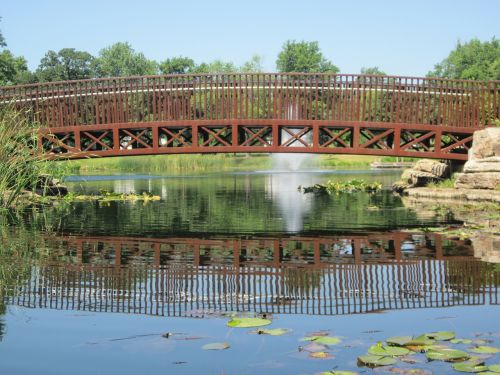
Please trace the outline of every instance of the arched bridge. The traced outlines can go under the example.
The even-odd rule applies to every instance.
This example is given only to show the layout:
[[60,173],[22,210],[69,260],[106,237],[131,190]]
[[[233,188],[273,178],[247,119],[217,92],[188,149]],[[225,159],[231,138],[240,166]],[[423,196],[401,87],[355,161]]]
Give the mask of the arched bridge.
[[335,153],[421,157],[465,160],[475,130],[494,125],[500,121],[500,81],[487,82],[388,76],[287,73],[283,74],[218,74],[153,76],[100,79],[47,83],[0,88],[0,99],[3,104],[12,102],[29,116],[31,120],[41,125],[40,136],[42,150],[56,156],[75,157],[157,154],[239,152],[290,152],[331,154]]

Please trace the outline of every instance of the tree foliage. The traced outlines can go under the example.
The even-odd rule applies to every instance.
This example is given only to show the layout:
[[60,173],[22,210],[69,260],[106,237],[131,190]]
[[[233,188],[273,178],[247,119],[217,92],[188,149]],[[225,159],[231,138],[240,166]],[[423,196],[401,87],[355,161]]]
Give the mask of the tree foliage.
[[0,54],[0,85],[8,85],[29,83],[36,82],[36,76],[28,70],[27,62],[24,57],[17,57],[12,54],[9,50],[3,50]]
[[94,57],[87,52],[82,51],[78,51],[73,48],[65,48],[57,52],[49,50],[41,60],[36,73],[40,81],[44,82],[51,81],[59,81],[85,79],[94,77]]
[[[6,47],[7,45],[4,37],[1,31],[0,32],[0,47]],[[0,19],[1,21],[1,16]]]
[[319,48],[318,42],[307,42],[303,41],[299,42],[287,40],[284,44],[276,62],[277,69],[281,72],[330,72],[335,73],[339,72],[339,68],[330,61],[325,58]]
[[362,67],[360,72],[361,74],[372,75],[387,75],[387,74],[379,69],[379,67],[375,66],[373,67]]
[[195,67],[195,63],[192,59],[185,57],[179,56],[181,57],[176,57],[170,58],[164,61],[159,64],[159,69],[162,74],[185,74],[189,73],[193,71]]
[[437,77],[459,79],[488,80],[500,80],[500,40],[492,37],[491,41],[482,42],[476,38],[466,43],[458,42],[456,48],[442,62],[435,65],[434,70],[429,72],[427,76]]
[[131,76],[140,75],[152,75],[157,73],[157,63],[146,58],[143,53],[137,52],[127,43],[119,42],[101,50],[98,57],[95,61],[96,65],[96,72],[99,77]]

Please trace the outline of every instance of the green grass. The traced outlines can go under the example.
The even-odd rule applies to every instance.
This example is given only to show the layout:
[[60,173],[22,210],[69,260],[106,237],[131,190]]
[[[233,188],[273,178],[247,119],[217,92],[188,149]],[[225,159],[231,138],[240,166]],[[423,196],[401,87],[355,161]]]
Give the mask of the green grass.
[[427,187],[430,188],[445,189],[454,188],[454,186],[456,178],[453,175],[452,178],[443,180],[443,181],[428,184]]
[[[59,162],[68,172],[84,174],[99,173],[146,173],[169,174],[192,174],[227,171],[251,171],[272,169],[274,163],[270,154],[199,154],[183,155],[176,155],[130,156],[125,157],[97,158]],[[306,160],[300,168],[316,168],[335,169],[348,168],[355,169],[366,168],[376,161],[381,161],[380,157],[374,156],[352,155],[318,155]]]

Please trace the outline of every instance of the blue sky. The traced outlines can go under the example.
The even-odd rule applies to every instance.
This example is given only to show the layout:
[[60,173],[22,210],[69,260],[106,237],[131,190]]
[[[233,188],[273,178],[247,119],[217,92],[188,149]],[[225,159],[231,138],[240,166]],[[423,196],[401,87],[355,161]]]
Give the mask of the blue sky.
[[422,76],[454,48],[458,40],[467,41],[475,37],[485,41],[500,36],[500,0],[401,0],[371,1],[367,0],[293,1],[220,1],[86,0],[0,0],[1,30],[8,43],[8,48],[16,55],[24,56],[32,69],[36,68],[42,56],[50,49],[57,51],[62,48],[71,47],[97,55],[99,50],[118,41],[128,41],[135,50],[143,52],[148,58],[160,61],[173,56],[188,56],[199,62],[220,59],[241,64],[256,53],[262,56],[266,71],[275,71],[275,60],[283,44],[287,39],[318,41],[324,55],[338,66],[343,73],[358,73],[361,67],[378,66],[388,74]]

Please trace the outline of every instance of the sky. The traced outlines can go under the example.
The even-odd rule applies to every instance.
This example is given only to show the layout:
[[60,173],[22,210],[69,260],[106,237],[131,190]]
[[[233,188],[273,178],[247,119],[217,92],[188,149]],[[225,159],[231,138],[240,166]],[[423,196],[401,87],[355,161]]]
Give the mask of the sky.
[[318,41],[324,56],[340,68],[342,73],[359,73],[361,68],[377,66],[388,74],[399,75],[423,76],[454,49],[458,41],[466,42],[474,37],[484,41],[500,36],[500,0],[342,0],[275,1],[183,0],[170,1],[138,0],[0,0],[0,29],[11,51],[26,58],[30,69],[36,69],[40,60],[48,50],[58,51],[63,48],[73,48],[97,55],[99,50],[116,42],[129,42],[136,51],[144,53],[147,58],[161,61],[174,56],[188,56],[198,63],[220,59],[241,65],[254,54],[262,55],[265,71],[276,72],[275,62],[284,42],[290,40]]

